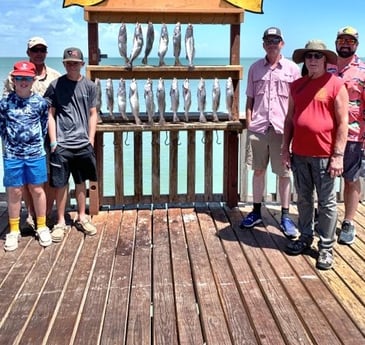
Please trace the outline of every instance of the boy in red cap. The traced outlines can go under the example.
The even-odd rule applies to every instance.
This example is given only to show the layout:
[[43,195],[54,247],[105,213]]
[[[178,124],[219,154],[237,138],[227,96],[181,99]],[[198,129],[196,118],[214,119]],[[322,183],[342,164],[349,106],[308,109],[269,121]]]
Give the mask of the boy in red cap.
[[3,183],[7,190],[10,232],[6,236],[4,247],[5,251],[12,251],[17,249],[20,235],[19,227],[22,192],[23,186],[28,184],[34,204],[37,220],[36,236],[43,247],[49,246],[52,242],[50,232],[46,225],[46,198],[43,185],[47,180],[46,157],[44,146],[44,140],[47,133],[48,115],[48,105],[45,99],[38,94],[34,94],[31,90],[36,74],[36,68],[34,64],[28,61],[20,61],[15,64],[11,74],[15,90],[0,100],[0,133],[3,143],[4,175]]

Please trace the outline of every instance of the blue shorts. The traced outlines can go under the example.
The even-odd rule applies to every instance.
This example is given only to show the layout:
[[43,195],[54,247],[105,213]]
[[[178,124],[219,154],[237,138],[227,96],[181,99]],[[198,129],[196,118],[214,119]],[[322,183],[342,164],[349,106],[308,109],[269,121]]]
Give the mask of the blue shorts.
[[4,174],[3,183],[5,187],[19,187],[23,186],[27,184],[38,185],[42,184],[47,181],[47,176],[46,157],[45,156],[41,157],[22,159],[10,159],[4,158]]
[[357,181],[359,179],[360,175],[362,155],[362,150],[363,142],[357,142],[347,141],[344,156],[344,171],[342,175],[345,180],[351,182]]

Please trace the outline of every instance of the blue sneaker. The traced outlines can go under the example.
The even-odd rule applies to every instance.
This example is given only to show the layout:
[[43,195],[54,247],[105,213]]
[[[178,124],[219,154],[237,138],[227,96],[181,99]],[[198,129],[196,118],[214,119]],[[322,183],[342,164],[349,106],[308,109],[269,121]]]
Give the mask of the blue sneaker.
[[258,224],[262,222],[261,215],[256,214],[258,213],[251,212],[244,218],[243,218],[240,224],[240,227],[241,229],[246,228],[251,228]]
[[284,233],[288,238],[294,238],[298,237],[299,233],[299,232],[291,218],[287,216],[283,216],[281,219],[280,227]]
[[349,222],[350,221],[344,220],[346,221],[343,221],[340,234],[338,238],[338,243],[350,245],[354,243],[356,234],[356,230],[354,225]]

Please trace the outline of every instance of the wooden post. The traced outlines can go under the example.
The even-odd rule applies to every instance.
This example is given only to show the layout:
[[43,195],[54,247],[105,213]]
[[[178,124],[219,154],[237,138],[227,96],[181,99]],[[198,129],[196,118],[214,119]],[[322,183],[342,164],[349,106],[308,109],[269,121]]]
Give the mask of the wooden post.
[[224,172],[223,181],[224,191],[223,189],[224,200],[230,208],[237,206],[238,202],[238,142],[238,133],[234,131],[224,131]]

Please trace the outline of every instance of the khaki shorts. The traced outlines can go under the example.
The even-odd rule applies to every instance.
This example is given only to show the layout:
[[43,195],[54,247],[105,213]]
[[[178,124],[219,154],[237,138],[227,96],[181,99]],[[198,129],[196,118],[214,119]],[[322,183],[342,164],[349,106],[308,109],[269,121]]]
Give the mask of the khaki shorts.
[[248,136],[252,151],[252,170],[266,170],[270,159],[272,172],[282,177],[290,177],[290,171],[282,164],[281,157],[281,147],[282,143],[283,135],[275,132],[274,128],[271,125],[268,130],[265,134],[257,133],[248,130]]

